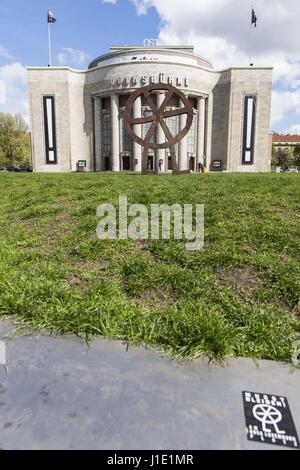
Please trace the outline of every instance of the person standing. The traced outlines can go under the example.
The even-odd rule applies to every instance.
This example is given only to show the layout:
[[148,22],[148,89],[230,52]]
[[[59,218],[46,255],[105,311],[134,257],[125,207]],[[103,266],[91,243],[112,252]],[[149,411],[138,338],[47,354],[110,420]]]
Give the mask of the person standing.
[[201,161],[200,163],[199,161],[198,166],[198,170],[200,173],[204,173],[204,166]]

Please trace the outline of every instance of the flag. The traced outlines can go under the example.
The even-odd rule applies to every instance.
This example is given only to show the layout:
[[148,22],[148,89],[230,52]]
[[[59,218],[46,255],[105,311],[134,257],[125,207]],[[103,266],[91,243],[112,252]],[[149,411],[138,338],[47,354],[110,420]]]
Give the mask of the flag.
[[257,17],[255,13],[254,9],[252,9],[252,23],[250,23],[255,25],[255,27],[257,27]]
[[54,23],[56,22],[56,18],[54,14],[51,10],[48,10],[48,23]]

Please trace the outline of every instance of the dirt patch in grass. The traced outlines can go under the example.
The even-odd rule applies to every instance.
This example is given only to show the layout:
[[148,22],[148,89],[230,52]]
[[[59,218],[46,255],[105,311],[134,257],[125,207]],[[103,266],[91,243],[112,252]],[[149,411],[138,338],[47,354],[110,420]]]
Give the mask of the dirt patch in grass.
[[156,260],[155,256],[149,249],[149,242],[146,240],[139,240],[134,242],[134,246],[136,251],[141,252],[145,254],[149,260],[154,261]]
[[258,289],[261,285],[261,281],[259,278],[259,271],[255,267],[251,266],[246,266],[242,268],[238,268],[217,270],[216,274],[222,282],[224,282],[225,286],[230,286],[234,285],[240,287],[246,288],[252,291]]
[[65,235],[71,231],[72,227],[70,216],[68,212],[62,212],[55,215],[55,217],[51,219],[46,221],[43,227],[44,234],[47,236],[42,240],[42,244],[41,248],[43,252],[48,253],[52,252],[56,248],[60,245],[60,241],[61,237]]
[[62,212],[60,213],[55,215],[55,218],[49,221],[45,224],[45,228],[48,233],[55,232],[55,231],[59,232],[60,226],[64,224],[69,225],[71,225],[70,214],[67,212]]
[[300,304],[298,304],[294,309],[293,313],[294,313],[297,319],[300,320]]
[[40,223],[40,219],[37,217],[35,217],[31,219],[22,220],[24,219],[19,219],[19,223],[18,221],[17,223],[21,224],[28,229],[32,229],[33,228],[38,224]]
[[82,270],[99,270],[101,271],[105,269],[110,265],[111,261],[109,260],[102,259],[98,259],[96,260],[77,260],[72,263],[72,266],[77,269]]
[[78,275],[74,273],[69,273],[68,278],[68,284],[72,287],[81,288],[85,288],[87,284],[88,283],[84,280]]
[[141,303],[148,308],[159,308],[163,309],[168,307],[174,304],[174,296],[171,290],[165,291],[158,289],[149,289],[138,294],[135,298],[135,300]]
[[285,250],[284,250],[280,253],[279,257],[284,260],[287,260],[288,261],[293,259],[291,255]]

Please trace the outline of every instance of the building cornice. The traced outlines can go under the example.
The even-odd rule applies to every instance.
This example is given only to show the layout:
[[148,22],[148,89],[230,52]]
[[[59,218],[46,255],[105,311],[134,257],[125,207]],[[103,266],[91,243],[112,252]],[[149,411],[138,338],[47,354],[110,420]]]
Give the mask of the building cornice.
[[[89,64],[88,69],[96,68],[101,66],[101,62],[104,62],[111,59],[116,58],[123,55],[127,53],[134,54],[145,53],[147,52],[152,54],[153,53],[157,54],[170,52],[179,56],[191,58],[195,60],[199,60],[204,62],[208,64],[208,68],[213,69],[213,65],[205,58],[193,52],[193,46],[157,46],[153,47],[145,46],[119,46],[114,46],[110,48],[111,52],[102,55],[96,58]],[[149,62],[147,61],[141,61],[144,62]],[[124,61],[123,63],[128,63]]]
[[219,70],[207,68],[199,65],[185,64],[178,64],[178,62],[174,62],[152,61],[137,61],[133,62],[126,62],[111,64],[104,65],[95,67],[91,69],[84,69],[80,70],[69,67],[55,66],[50,67],[46,66],[28,66],[27,69],[29,71],[39,70],[48,71],[69,71],[74,73],[83,74],[95,72],[96,70],[100,70],[110,68],[122,67],[124,65],[128,66],[129,65],[146,64],[165,65],[179,65],[192,68],[203,70],[214,74],[218,74],[228,72],[235,70],[247,70],[251,71],[258,70],[272,70],[275,68],[272,66],[234,66]]

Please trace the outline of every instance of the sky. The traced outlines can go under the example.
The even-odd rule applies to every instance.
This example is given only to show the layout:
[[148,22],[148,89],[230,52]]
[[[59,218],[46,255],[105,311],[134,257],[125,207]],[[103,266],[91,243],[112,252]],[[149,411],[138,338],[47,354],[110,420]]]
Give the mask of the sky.
[[300,133],[300,0],[25,0],[0,0],[0,111],[22,114],[29,123],[27,80],[26,66],[48,66],[48,54],[47,10],[52,9],[58,21],[52,26],[53,65],[61,65],[84,70],[93,58],[107,52],[111,45],[143,45],[144,38],[159,38],[161,44],[178,45],[190,44],[196,46],[194,51],[211,61],[216,69],[237,65],[248,66],[249,61],[250,12],[252,4],[258,17],[257,28],[253,28],[254,37],[253,58],[254,65],[274,66],[271,130],[287,133]]

